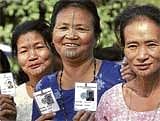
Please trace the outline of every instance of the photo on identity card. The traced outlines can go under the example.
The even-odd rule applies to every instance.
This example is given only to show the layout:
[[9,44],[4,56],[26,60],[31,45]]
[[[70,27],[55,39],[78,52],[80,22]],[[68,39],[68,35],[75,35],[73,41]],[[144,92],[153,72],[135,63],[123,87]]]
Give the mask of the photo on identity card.
[[16,94],[15,89],[15,85],[13,75],[10,71],[9,73],[0,73],[0,90],[1,94],[5,94],[13,96],[15,96],[15,92]]
[[48,88],[41,90],[37,92],[33,92],[35,93],[33,94],[37,104],[41,113],[41,114],[45,114],[51,112],[55,112],[60,110],[59,106],[51,89],[52,88]]
[[75,102],[74,107],[75,111],[84,110],[92,111],[96,111],[97,105],[97,83],[76,83],[75,86]]

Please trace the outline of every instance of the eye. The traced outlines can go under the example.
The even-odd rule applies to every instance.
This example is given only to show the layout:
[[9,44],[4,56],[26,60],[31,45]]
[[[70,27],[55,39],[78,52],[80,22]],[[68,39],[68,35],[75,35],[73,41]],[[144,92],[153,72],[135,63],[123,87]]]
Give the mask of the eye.
[[47,47],[44,45],[43,45],[40,44],[36,46],[36,49],[40,49],[45,48]]
[[62,27],[58,27],[58,29],[64,31],[68,29],[68,27],[64,26],[60,26]]
[[44,48],[46,46],[39,45],[41,46],[37,46],[36,48]]
[[157,45],[158,44],[152,43],[151,43],[147,45],[149,48],[155,48]]
[[76,30],[83,33],[84,32],[90,31],[88,30],[90,29],[83,27],[77,27]]
[[128,47],[127,48],[131,49],[132,50],[136,49],[137,47],[137,45],[135,44],[130,44],[126,46]]
[[23,54],[27,52],[27,49],[22,49],[18,51],[19,54]]
[[81,30],[84,31],[86,29],[82,27],[78,27],[77,30]]

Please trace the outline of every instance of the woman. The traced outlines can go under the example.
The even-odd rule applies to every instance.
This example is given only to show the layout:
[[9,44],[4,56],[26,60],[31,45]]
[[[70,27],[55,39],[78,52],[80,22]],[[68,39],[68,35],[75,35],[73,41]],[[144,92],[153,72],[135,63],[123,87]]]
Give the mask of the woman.
[[53,48],[50,48],[49,44],[51,44],[52,39],[47,22],[38,20],[34,20],[32,21],[28,21],[21,24],[17,26],[16,27],[13,33],[12,40],[12,48],[13,56],[15,56],[20,67],[20,70],[17,82],[19,86],[17,87],[15,101],[17,105],[17,109],[18,113],[17,117],[17,121],[21,121],[23,120],[27,121],[31,121],[32,108],[33,94],[36,83],[40,80],[43,76],[52,72],[54,72],[54,63],[53,59],[55,59],[55,55],[51,52],[54,51]]
[[[16,121],[16,113],[17,115],[16,105],[14,101],[12,96],[8,95],[0,94],[0,120],[7,121]],[[9,62],[7,58],[7,57],[1,49],[0,52],[0,73],[5,73],[10,72],[10,67]]]
[[89,0],[71,0],[67,1],[65,0],[61,0],[56,3],[52,15],[51,24],[51,28],[53,37],[52,41],[56,49],[62,60],[63,66],[62,70],[50,75],[46,76],[37,84],[36,89],[37,91],[49,87],[51,87],[60,107],[60,111],[56,112],[56,114],[52,115],[46,114],[48,115],[41,115],[38,108],[36,104],[33,105],[33,109],[32,120],[41,121],[51,119],[56,121],[87,120],[85,121],[94,120],[94,113],[87,111],[80,111],[78,112],[74,111],[74,103],[75,83],[78,82],[89,83],[96,82],[98,86],[98,100],[105,90],[110,88],[114,85],[122,81],[120,77],[120,71],[119,73],[120,66],[112,62],[105,60],[104,61],[94,58],[93,54],[93,50],[96,44],[96,42],[99,38],[101,30],[99,17],[94,3]]
[[115,22],[115,25],[117,36],[120,37],[120,41],[124,48],[124,53],[130,67],[136,74],[136,78],[126,83],[122,84],[122,83],[115,86],[109,90],[105,92],[100,101],[96,115],[96,120],[99,121],[156,121],[160,121],[160,53],[160,35],[159,37],[160,29],[160,9],[150,5],[145,5],[143,6],[135,6],[129,7],[122,12],[117,18]]

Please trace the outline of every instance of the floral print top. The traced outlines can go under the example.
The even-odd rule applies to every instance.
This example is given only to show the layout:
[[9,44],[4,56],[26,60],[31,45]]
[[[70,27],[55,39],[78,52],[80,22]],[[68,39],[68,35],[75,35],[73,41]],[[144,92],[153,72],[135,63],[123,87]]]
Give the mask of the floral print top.
[[124,97],[123,96],[122,87],[122,83],[116,85],[115,86],[108,90],[104,93],[100,100],[96,114],[96,121],[160,121],[160,108],[156,109],[152,111],[140,112],[133,111],[129,109],[125,103]]

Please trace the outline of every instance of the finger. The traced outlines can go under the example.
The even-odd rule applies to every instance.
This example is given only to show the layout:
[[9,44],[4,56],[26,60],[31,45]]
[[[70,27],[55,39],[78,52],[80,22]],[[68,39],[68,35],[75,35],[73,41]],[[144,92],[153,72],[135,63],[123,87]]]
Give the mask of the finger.
[[87,111],[81,116],[81,117],[79,121],[88,121],[89,118],[92,113],[93,112]]
[[135,77],[134,75],[130,75],[128,74],[127,76],[127,74],[123,76],[122,79],[127,81],[127,82],[132,80],[136,78]]
[[122,66],[124,66],[128,65],[127,58],[125,56],[122,61]]
[[79,110],[73,118],[73,121],[79,121],[81,117],[85,112],[86,111],[82,110],[80,112]]
[[4,102],[12,104],[14,101],[13,102],[13,97],[6,95],[0,95],[0,104],[1,106]]
[[6,109],[1,111],[0,112],[0,116],[15,115],[16,115],[16,111]]
[[123,70],[121,73],[121,75],[122,77],[126,75],[131,75],[135,76],[135,74],[130,68],[126,68],[126,70]]
[[95,112],[92,112],[88,120],[89,121],[95,121]]
[[121,66],[120,72],[122,73],[128,70],[131,70],[129,65],[127,65],[122,67]]
[[57,114],[55,113],[46,113],[48,114],[44,114],[39,117],[36,121],[47,121],[48,120],[49,121],[53,119],[53,117]]
[[0,109],[3,110],[7,109],[10,110],[16,111],[16,107],[17,106],[6,103],[2,103],[4,104],[0,105]]

